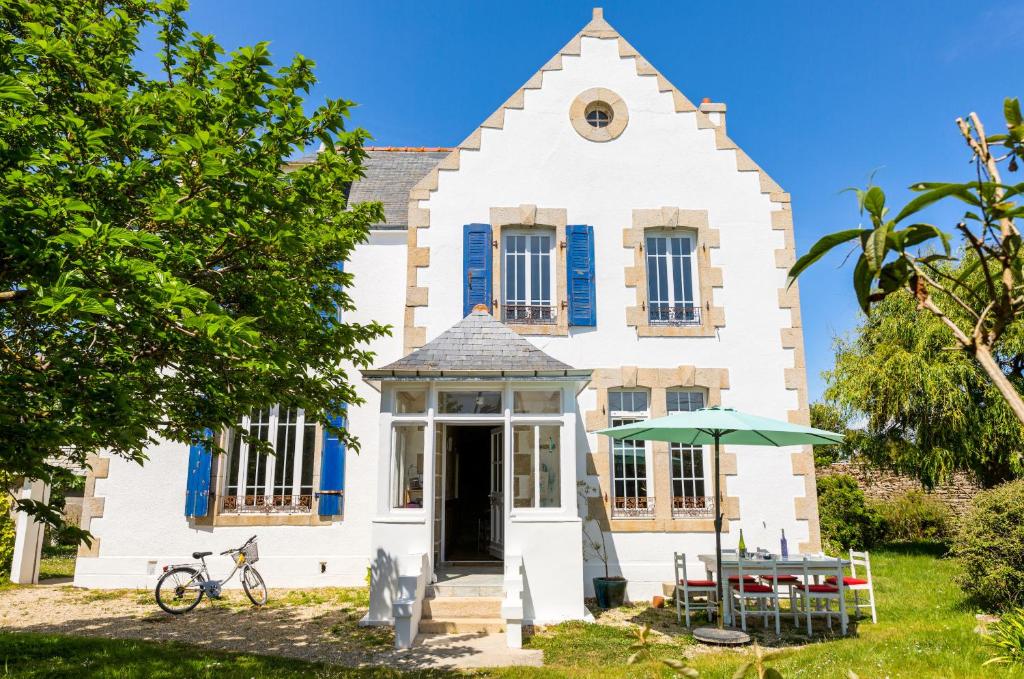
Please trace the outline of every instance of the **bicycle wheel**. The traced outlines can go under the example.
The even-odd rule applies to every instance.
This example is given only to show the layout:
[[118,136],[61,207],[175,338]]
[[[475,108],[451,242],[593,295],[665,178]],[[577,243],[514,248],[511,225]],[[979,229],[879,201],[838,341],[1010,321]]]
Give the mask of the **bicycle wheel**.
[[267,588],[260,574],[252,567],[247,565],[243,569],[241,579],[244,591],[253,604],[260,607],[268,602],[268,593]]
[[177,615],[185,613],[196,607],[200,602],[204,593],[199,585],[201,580],[196,569],[189,567],[177,567],[166,572],[158,581],[155,591],[156,600],[161,609],[168,613]]

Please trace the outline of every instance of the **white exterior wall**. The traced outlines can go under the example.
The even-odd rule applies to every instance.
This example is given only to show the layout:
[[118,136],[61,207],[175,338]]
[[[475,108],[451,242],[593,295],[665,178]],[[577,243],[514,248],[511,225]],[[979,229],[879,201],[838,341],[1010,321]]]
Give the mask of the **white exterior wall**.
[[[111,459],[109,477],[96,479],[95,496],[104,498],[103,516],[92,519],[89,529],[100,541],[99,557],[78,558],[74,583],[79,586],[109,588],[154,586],[164,564],[190,560],[192,551],[213,551],[215,556],[207,558],[214,579],[230,573],[230,561],[215,554],[241,544],[253,534],[259,535],[260,569],[269,587],[364,586],[369,563],[370,519],[376,510],[376,456],[378,445],[379,393],[362,381],[357,371],[351,375],[366,403],[349,409],[352,431],[362,444],[361,453],[346,452],[345,518],[328,526],[261,526],[257,527],[193,526],[184,515],[188,446],[165,441],[146,450],[150,459],[142,467],[119,458]],[[355,322],[376,321],[394,326],[393,335],[374,344],[378,362],[388,362],[401,357],[404,295],[406,268],[406,236],[404,231],[374,231],[368,242],[357,247],[345,269],[355,275],[355,286],[351,293],[357,309],[345,317]],[[320,573],[320,562],[326,562],[326,573]]]
[[[419,246],[430,248],[430,266],[418,270],[418,285],[429,288],[429,306],[415,308],[415,325],[426,327],[428,342],[462,318],[462,225],[490,222],[490,208],[526,205],[567,210],[568,224],[592,224],[595,236],[597,328],[571,328],[568,337],[536,336],[529,339],[552,356],[578,368],[697,366],[728,369],[730,388],[722,392],[723,405],[785,420],[798,406],[796,391],[785,389],[784,369],[794,366],[793,351],[781,348],[780,329],[791,327],[790,311],[779,308],[778,289],[786,284],[774,252],[784,246],[783,232],[772,228],[769,197],[761,192],[757,172],[737,172],[735,152],[716,149],[714,130],[697,128],[694,113],[676,113],[671,92],[659,92],[656,77],[637,77],[634,59],[620,59],[616,40],[582,39],[582,56],[562,56],[562,69],[544,72],[542,89],[526,90],[523,110],[505,109],[503,129],[482,129],[480,151],[462,151],[457,172],[440,172],[438,190],[419,205],[430,210],[430,228],[418,230]],[[410,556],[431,552],[430,526],[425,522],[414,528],[381,515],[380,493],[386,493],[388,419],[380,417],[380,394],[353,374],[366,405],[350,408],[350,425],[362,444],[362,454],[347,454],[345,520],[328,527],[191,528],[183,515],[187,447],[165,443],[152,449],[145,469],[114,459],[108,478],[96,480],[96,495],[106,498],[103,516],[92,521],[91,530],[101,541],[99,558],[79,558],[75,584],[102,587],[151,586],[161,565],[186,558],[194,550],[220,551],[237,545],[254,532],[260,535],[261,567],[269,586],[359,585],[379,548],[397,562],[378,575],[393,582]],[[626,322],[626,308],[635,305],[635,291],[625,286],[624,269],[633,265],[633,251],[622,246],[622,229],[632,226],[632,210],[666,206],[708,211],[711,228],[720,230],[720,247],[712,250],[712,265],[723,269],[724,287],[714,289],[713,305],[725,308],[726,324],[715,337],[641,338]],[[506,551],[522,555],[525,575],[524,612],[527,621],[546,622],[582,616],[579,596],[604,569],[599,561],[582,562],[578,520],[563,521],[506,523]],[[734,521],[722,544],[734,547],[741,526],[748,546],[777,549],[779,529],[784,528],[792,548],[809,538],[807,522],[795,519],[794,498],[804,496],[804,479],[794,476],[789,449],[729,447],[737,456],[738,475],[729,477],[723,493],[740,498],[740,521]],[[401,357],[406,287],[406,233],[376,232],[368,245],[359,246],[346,270],[355,273],[353,320],[391,323],[394,335],[377,343],[375,365],[381,366]],[[636,600],[661,592],[661,583],[672,579],[672,551],[688,552],[694,574],[701,567],[695,554],[714,551],[714,533],[635,533],[609,534],[610,570],[630,579],[629,595]],[[590,142],[576,133],[569,121],[569,105],[580,92],[593,87],[610,88],[624,99],[630,123],[618,139],[605,143]],[[566,423],[575,431],[575,462],[580,480],[586,476],[586,455],[597,448],[596,436],[585,433],[582,414],[595,408],[596,392],[585,389],[578,397],[576,415]],[[393,587],[376,590],[370,617],[387,622]],[[566,588],[556,575],[580,573],[576,586]],[[228,564],[211,559],[215,578]],[[320,561],[328,562],[327,574],[319,574]],[[669,469],[654,469],[655,479]]]
[[[419,205],[430,210],[430,228],[419,230],[418,246],[430,248],[430,266],[419,270],[418,285],[429,288],[429,306],[416,308],[415,325],[427,328],[427,342],[462,318],[462,234],[465,223],[490,223],[490,208],[532,204],[540,208],[567,209],[567,223],[594,226],[597,312],[597,328],[570,328],[569,337],[535,336],[529,339],[550,355],[578,368],[694,366],[729,369],[730,388],[722,392],[723,405],[783,420],[798,407],[796,392],[785,388],[784,370],[794,365],[793,351],[781,347],[780,330],[791,326],[789,311],[779,308],[778,290],[785,285],[784,271],[776,267],[775,251],[785,246],[783,232],[772,228],[769,197],[761,193],[757,173],[737,171],[735,152],[716,150],[714,130],[697,128],[695,113],[676,113],[671,92],[659,92],[656,78],[637,76],[634,60],[619,58],[617,41],[583,37],[580,57],[562,55],[562,69],[544,72],[542,88],[526,90],[524,109],[505,109],[503,129],[482,128],[480,151],[462,151],[457,172],[440,172],[437,191]],[[633,265],[633,251],[622,246],[622,229],[632,227],[632,210],[666,206],[708,211],[711,228],[720,230],[720,248],[712,249],[712,265],[724,269],[724,288],[715,288],[713,305],[724,307],[726,324],[717,337],[641,338],[626,322],[626,308],[635,305],[635,291],[625,286],[624,269]],[[791,449],[729,446],[737,454],[738,476],[730,477],[724,494],[739,497],[741,518],[722,539],[725,546],[734,546],[742,525],[747,546],[778,549],[779,528],[784,528],[791,546],[808,539],[808,522],[795,520],[794,497],[804,495],[803,479],[792,474]],[[611,536],[612,570],[630,578],[629,594],[636,599],[661,592],[661,582],[672,581],[672,551],[700,554],[714,550],[714,533],[616,533]],[[610,89],[625,99],[630,121],[620,138],[598,144],[581,137],[570,124],[568,111],[577,94],[595,86]],[[596,449],[596,436],[581,432],[577,458],[582,479],[585,453]],[[579,413],[594,409],[595,391],[585,389],[579,399]],[[586,564],[587,592],[593,591],[588,579],[604,571],[600,561]],[[654,475],[670,473],[668,469],[654,469]],[[701,568],[694,555],[691,568]]]

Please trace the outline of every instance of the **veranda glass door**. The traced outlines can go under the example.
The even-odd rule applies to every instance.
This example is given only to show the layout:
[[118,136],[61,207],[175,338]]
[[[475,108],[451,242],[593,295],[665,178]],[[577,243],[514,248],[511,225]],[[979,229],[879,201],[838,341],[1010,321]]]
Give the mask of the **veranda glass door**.
[[504,450],[504,428],[498,427],[491,430],[490,439],[490,536],[489,551],[491,555],[498,559],[503,559],[504,527],[504,494],[503,490],[504,468],[503,462]]

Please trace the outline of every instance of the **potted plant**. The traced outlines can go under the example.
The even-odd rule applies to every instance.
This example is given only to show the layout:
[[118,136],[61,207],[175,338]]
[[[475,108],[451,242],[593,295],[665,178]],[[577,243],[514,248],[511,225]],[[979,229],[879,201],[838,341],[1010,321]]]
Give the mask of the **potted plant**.
[[[621,576],[612,576],[609,572],[609,556],[604,532],[599,522],[590,518],[587,512],[582,531],[584,556],[593,555],[600,559],[604,566],[604,576],[593,577],[593,584],[598,606],[605,609],[621,606],[625,600],[626,588],[628,583],[627,579]],[[580,493],[585,509],[588,505],[587,499],[584,494],[586,483],[580,481]],[[596,526],[599,539],[593,537],[588,527],[591,522]]]

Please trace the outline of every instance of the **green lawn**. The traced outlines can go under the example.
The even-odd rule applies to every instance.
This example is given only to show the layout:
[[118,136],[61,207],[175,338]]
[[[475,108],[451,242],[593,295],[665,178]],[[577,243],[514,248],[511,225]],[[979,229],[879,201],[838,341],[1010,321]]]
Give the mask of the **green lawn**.
[[[1024,669],[981,665],[992,655],[975,631],[975,612],[964,604],[962,595],[953,583],[954,563],[938,557],[935,548],[911,546],[881,549],[871,553],[879,617],[879,624],[861,623],[856,636],[770,650],[769,665],[781,671],[785,678],[845,678],[851,669],[862,679],[945,677],[975,678],[1024,677]],[[674,675],[654,661],[641,667],[624,665],[631,637],[627,630],[594,628],[577,624],[563,624],[531,640],[531,646],[544,649],[548,673],[501,672],[501,676],[637,677]],[[729,679],[745,657],[734,652],[692,653],[691,665],[705,678]],[[684,639],[673,644],[664,644],[657,652],[658,657],[682,655],[690,642]]]
[[78,679],[179,679],[184,678],[239,679],[261,678],[290,679],[307,678],[328,679],[357,678],[362,679],[421,678],[450,677],[450,674],[437,672],[403,673],[386,668],[349,668],[331,667],[288,659],[246,654],[222,653],[174,643],[156,643],[126,640],[113,640],[41,634],[0,633],[0,676],[39,679],[74,677]]
[[[1024,677],[1024,669],[981,665],[992,654],[975,632],[975,612],[965,605],[952,579],[955,566],[931,549],[920,547],[892,547],[871,553],[881,622],[861,624],[855,636],[804,644],[799,636],[787,636],[783,647],[770,649],[768,664],[781,671],[785,678],[846,678],[848,669],[854,671],[863,679],[944,677],[969,678]],[[0,634],[0,677],[234,677],[364,677],[449,676],[442,673],[405,675],[391,669],[355,669],[331,668],[284,659],[206,651],[177,645],[67,637],[52,635]],[[509,678],[573,677],[673,677],[674,673],[656,660],[631,666],[625,664],[634,638],[627,628],[566,622],[531,638],[527,646],[544,650],[546,668],[509,668],[473,674]],[[655,658],[690,656],[690,663],[704,678],[728,679],[750,655],[751,651],[710,651],[694,645],[686,635],[664,638],[651,648]],[[650,612],[636,606],[636,614],[643,620]]]

